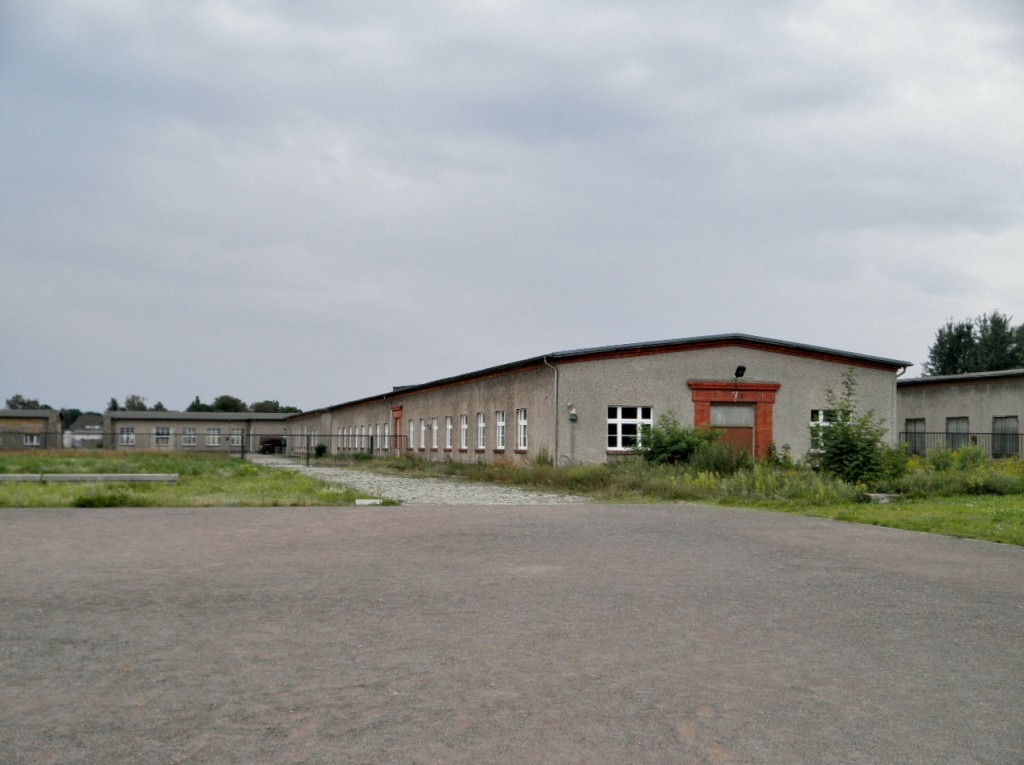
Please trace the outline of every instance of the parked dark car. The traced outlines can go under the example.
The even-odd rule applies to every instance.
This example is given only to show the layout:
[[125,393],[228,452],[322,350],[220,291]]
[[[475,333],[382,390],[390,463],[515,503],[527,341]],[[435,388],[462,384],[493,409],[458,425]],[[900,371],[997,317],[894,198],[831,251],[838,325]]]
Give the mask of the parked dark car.
[[260,439],[258,452],[261,454],[281,454],[286,451],[287,443],[286,439],[282,437],[266,437]]

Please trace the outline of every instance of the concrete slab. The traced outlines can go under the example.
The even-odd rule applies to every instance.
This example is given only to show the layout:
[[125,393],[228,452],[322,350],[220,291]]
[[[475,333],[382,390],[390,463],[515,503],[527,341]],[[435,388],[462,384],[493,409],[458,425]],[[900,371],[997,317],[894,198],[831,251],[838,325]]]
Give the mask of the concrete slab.
[[446,507],[4,510],[0,516],[0,762],[9,763],[666,763],[866,763],[1019,765],[1024,742],[1024,549],[763,512],[683,506],[562,506],[552,507]]

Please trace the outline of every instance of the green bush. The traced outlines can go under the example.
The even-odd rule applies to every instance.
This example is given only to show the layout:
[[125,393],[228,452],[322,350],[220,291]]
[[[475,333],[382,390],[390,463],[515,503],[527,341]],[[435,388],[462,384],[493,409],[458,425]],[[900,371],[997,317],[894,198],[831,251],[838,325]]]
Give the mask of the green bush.
[[862,415],[856,412],[856,374],[852,368],[843,374],[842,383],[843,391],[840,396],[831,390],[826,391],[826,400],[835,418],[826,426],[812,426],[812,438],[821,444],[820,468],[850,483],[874,483],[883,476],[883,451],[882,438],[886,431],[872,410]]
[[991,464],[991,460],[985,452],[979,447],[975,445],[969,445],[961,448],[956,454],[956,467],[961,470],[967,471],[980,469],[987,465]]
[[692,453],[687,464],[694,470],[723,475],[731,475],[739,471],[752,468],[754,463],[747,451],[735,451],[729,445],[718,442],[703,442],[698,444]]
[[937,448],[928,452],[926,459],[931,468],[939,472],[951,469],[955,461],[953,452],[944,448]]
[[654,426],[642,426],[639,441],[634,447],[635,451],[648,462],[655,464],[683,464],[688,463],[698,448],[716,441],[719,433],[709,428],[701,428],[685,427],[680,424],[675,414],[670,412],[662,415]]

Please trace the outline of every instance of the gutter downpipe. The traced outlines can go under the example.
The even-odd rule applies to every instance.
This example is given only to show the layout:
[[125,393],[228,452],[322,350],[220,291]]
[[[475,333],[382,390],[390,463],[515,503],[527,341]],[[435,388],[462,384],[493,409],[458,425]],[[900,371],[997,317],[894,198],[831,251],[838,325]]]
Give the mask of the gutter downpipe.
[[542,358],[544,364],[554,371],[554,418],[553,422],[554,430],[554,446],[553,463],[556,467],[560,464],[559,449],[559,371],[557,367],[549,363],[547,356]]

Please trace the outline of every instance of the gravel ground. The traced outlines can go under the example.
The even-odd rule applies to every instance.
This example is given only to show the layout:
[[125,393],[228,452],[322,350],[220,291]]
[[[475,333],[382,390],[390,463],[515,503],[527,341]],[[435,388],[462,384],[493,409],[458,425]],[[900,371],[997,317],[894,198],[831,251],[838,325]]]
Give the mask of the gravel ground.
[[341,467],[308,467],[280,460],[271,462],[261,458],[261,463],[293,470],[330,482],[342,484],[381,498],[399,501],[407,505],[507,505],[572,504],[584,502],[584,498],[460,480],[458,477],[444,478],[414,478],[392,475],[385,475],[363,470]]
[[764,512],[692,506],[575,506],[560,506],[3,510],[0,520],[0,764],[196,765],[250,763],[540,764],[591,763],[659,765],[926,765],[1020,765],[1024,748],[1024,549]]

